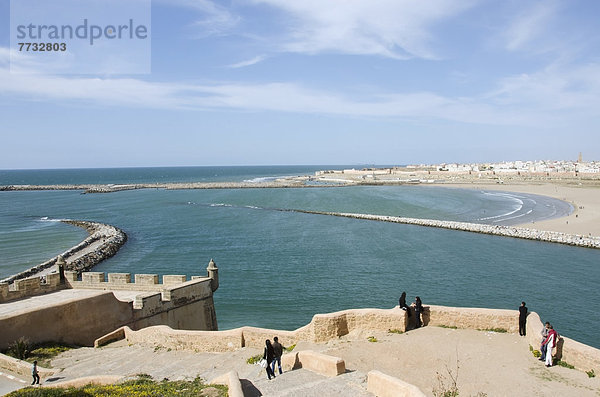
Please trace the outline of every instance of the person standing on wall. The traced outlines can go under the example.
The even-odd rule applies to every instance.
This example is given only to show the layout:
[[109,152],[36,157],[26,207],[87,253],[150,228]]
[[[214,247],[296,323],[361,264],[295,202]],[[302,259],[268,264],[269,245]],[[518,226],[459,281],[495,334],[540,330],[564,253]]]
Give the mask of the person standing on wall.
[[519,308],[519,335],[522,336],[526,336],[526,321],[528,313],[528,310],[525,303],[524,300]]
[[266,346],[265,345],[263,357],[267,362],[266,369],[267,375],[269,380],[271,380],[271,375],[274,379],[275,378],[275,374],[271,368],[271,364],[273,360],[274,356],[274,352],[273,347],[269,339],[268,341],[268,338],[265,342]]
[[420,297],[416,295],[415,302],[415,312],[416,316],[415,321],[415,328],[417,328],[421,327],[422,323],[421,322],[421,314],[423,310],[422,302]]
[[272,345],[274,353],[274,357],[272,363],[272,372],[274,376],[275,372],[275,368],[276,362],[279,370],[279,374],[282,374],[281,359],[281,357],[283,353],[283,346],[279,343],[278,338],[279,337],[275,336],[274,341]]
[[399,305],[400,309],[407,311],[408,315],[408,317],[411,317],[411,313],[407,304],[406,303],[406,292],[402,292],[402,293],[399,299]]

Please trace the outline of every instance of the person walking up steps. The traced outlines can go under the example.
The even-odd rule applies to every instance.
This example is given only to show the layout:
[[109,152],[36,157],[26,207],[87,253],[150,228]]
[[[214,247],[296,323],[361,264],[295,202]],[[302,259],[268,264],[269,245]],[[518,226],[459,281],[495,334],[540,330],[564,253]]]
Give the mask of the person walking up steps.
[[263,357],[267,362],[266,370],[267,374],[269,380],[271,380],[271,375],[274,379],[275,378],[275,374],[271,368],[271,364],[273,360],[274,356],[274,352],[273,347],[269,339],[268,341],[268,338],[265,342],[266,346],[265,345]]
[[278,338],[279,337],[275,336],[274,341],[272,345],[274,353],[274,357],[272,363],[272,372],[274,376],[275,372],[275,368],[276,362],[279,370],[279,374],[282,374],[281,359],[281,358],[283,351],[283,346],[279,343]]
[[33,381],[31,385],[38,384],[39,386],[40,382],[39,384],[40,379],[37,367],[37,361],[34,361],[32,367],[32,373]]

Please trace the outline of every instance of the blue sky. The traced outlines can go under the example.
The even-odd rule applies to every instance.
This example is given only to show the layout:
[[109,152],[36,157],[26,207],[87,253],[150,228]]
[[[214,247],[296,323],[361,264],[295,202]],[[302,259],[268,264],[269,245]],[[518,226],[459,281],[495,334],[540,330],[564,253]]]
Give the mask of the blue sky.
[[0,1],[0,169],[35,168],[208,165],[333,164],[398,164],[550,159],[576,159],[580,151],[586,160],[600,160],[600,35],[598,29],[600,1],[389,0],[251,0],[243,1],[177,0],[152,0],[152,73],[144,75],[83,75],[10,73],[9,0]]

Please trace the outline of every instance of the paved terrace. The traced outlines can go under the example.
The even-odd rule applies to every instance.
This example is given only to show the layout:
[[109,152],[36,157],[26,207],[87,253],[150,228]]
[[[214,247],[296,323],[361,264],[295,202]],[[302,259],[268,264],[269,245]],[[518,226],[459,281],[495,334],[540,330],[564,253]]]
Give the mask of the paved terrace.
[[[51,305],[59,304],[100,295],[105,294],[107,290],[68,289],[42,295],[35,296],[15,301],[0,304],[0,318],[7,317],[22,312],[42,309]],[[146,292],[142,291],[112,291],[117,299],[124,302],[133,302],[136,296]]]

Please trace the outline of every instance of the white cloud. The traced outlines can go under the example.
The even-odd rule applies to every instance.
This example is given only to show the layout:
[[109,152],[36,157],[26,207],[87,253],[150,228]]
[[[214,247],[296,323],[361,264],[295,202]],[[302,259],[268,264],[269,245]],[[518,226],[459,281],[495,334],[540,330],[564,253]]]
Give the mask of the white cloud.
[[203,15],[203,18],[195,21],[193,25],[198,28],[201,36],[209,36],[225,34],[235,27],[240,22],[241,18],[227,9],[227,8],[209,0],[158,0],[162,3],[171,6],[179,6],[192,9]]
[[261,62],[267,58],[265,55],[260,55],[255,57],[248,60],[243,61],[236,63],[228,65],[229,68],[241,68],[249,66],[254,65]]
[[288,14],[293,20],[288,37],[284,38],[283,47],[287,51],[313,54],[327,52],[381,56],[400,59],[416,57],[433,59],[437,57],[431,46],[433,39],[430,29],[435,23],[459,14],[474,3],[469,0],[432,0],[424,1],[402,0],[306,0],[300,1],[278,0],[253,0],[257,3],[268,4]]
[[296,83],[276,82],[261,84],[228,83],[188,84],[177,82],[153,82],[130,78],[108,79],[81,77],[52,76],[40,74],[10,74],[8,66],[9,49],[0,47],[0,95],[15,99],[19,98],[52,101],[80,101],[95,106],[121,106],[162,109],[185,109],[197,111],[209,111],[217,109],[229,109],[237,111],[262,111],[333,115],[345,117],[362,117],[437,120],[494,125],[541,126],[565,125],[583,120],[598,119],[597,111],[600,107],[600,63],[577,66],[552,65],[536,73],[517,75],[500,80],[495,90],[470,97],[449,97],[430,92],[386,92],[350,95],[346,93],[313,89]]
[[555,17],[558,10],[556,2],[552,1],[543,1],[528,7],[523,10],[511,21],[509,25],[503,33],[506,49],[513,51],[531,49],[533,46],[536,50],[540,50],[539,46],[534,45],[539,42],[543,38],[549,30],[549,26]]

